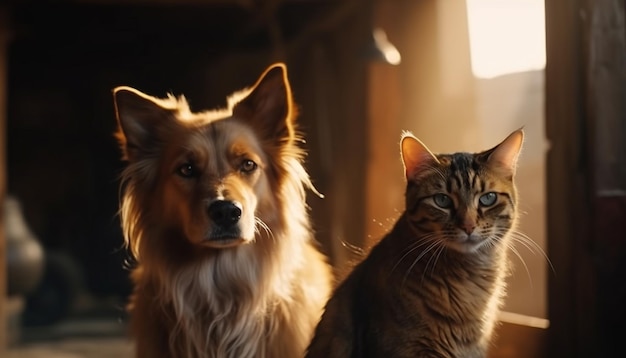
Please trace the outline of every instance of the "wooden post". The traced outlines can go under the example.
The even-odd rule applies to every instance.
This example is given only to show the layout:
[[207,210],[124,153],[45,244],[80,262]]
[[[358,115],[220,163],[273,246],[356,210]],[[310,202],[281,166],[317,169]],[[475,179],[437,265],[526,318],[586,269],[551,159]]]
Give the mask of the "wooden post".
[[626,214],[626,127],[624,119],[626,112],[626,73],[624,66],[626,47],[626,14],[623,0],[546,0],[546,24],[547,54],[546,77],[546,127],[551,146],[548,155],[548,238],[549,254],[556,271],[549,284],[550,356],[569,357],[617,357],[623,350],[623,344],[626,290],[623,284],[626,274],[626,240],[623,233]]
[[546,133],[550,143],[547,159],[547,173],[548,253],[557,273],[549,279],[548,311],[551,354],[560,354],[564,357],[574,357],[582,342],[580,341],[579,322],[586,321],[586,317],[577,315],[585,300],[579,292],[579,287],[590,287],[587,274],[583,279],[578,276],[581,271],[576,267],[583,267],[582,273],[588,271],[589,262],[578,255],[576,242],[580,242],[588,230],[588,219],[584,212],[584,202],[582,198],[586,197],[585,173],[586,157],[580,150],[583,127],[584,101],[581,81],[582,69],[582,51],[578,9],[580,1],[561,0],[546,2]]
[[0,6],[0,357],[6,349],[7,343],[6,286],[7,286],[6,275],[6,252],[4,232],[4,210],[3,212],[6,187],[5,163],[6,137],[5,131],[6,117],[6,99],[7,95],[6,91],[7,77],[6,67],[7,63],[8,28],[8,11],[2,6]]

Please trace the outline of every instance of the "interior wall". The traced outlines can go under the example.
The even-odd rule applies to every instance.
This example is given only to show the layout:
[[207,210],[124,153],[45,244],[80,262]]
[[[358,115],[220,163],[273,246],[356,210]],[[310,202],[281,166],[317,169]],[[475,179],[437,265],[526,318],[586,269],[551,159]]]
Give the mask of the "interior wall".
[[[471,72],[465,2],[419,1],[404,0],[392,2],[378,1],[375,19],[377,25],[386,30],[389,40],[399,49],[403,62],[397,67],[375,65],[370,67],[369,111],[371,148],[369,158],[366,230],[373,243],[389,229],[404,207],[404,180],[399,151],[399,138],[403,130],[410,130],[434,152],[479,151],[493,147],[514,130],[523,126],[526,134],[525,148],[519,162],[517,177],[521,216],[519,229],[545,250],[545,212],[544,165],[545,143],[543,129],[543,71],[516,74],[488,80],[475,79]],[[542,318],[546,317],[546,283],[547,261],[537,248],[530,250],[521,242],[514,245],[522,260],[512,254],[515,271],[508,282],[508,294],[503,310]]]

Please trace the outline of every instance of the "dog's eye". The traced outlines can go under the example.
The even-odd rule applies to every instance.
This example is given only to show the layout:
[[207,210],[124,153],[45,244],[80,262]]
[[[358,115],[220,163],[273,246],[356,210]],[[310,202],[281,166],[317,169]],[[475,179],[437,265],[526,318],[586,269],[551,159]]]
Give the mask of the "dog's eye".
[[189,178],[194,177],[197,173],[194,166],[190,163],[185,163],[178,168],[177,173],[181,176],[185,178]]
[[244,173],[250,173],[257,169],[257,164],[253,161],[248,159],[244,159],[240,166],[240,171]]

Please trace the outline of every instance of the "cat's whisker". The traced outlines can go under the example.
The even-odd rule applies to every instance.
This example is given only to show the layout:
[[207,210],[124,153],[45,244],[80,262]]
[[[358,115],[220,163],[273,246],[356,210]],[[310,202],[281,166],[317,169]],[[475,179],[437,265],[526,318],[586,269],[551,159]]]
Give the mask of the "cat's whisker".
[[[428,272],[428,268],[431,262],[436,256],[440,249],[443,245],[439,245],[439,242],[435,241],[436,245],[433,249],[434,249],[433,253],[428,259],[422,271],[422,283],[427,273]],[[434,272],[434,267],[433,270]]]
[[538,253],[544,258],[550,267],[551,270],[555,275],[556,273],[555,269],[551,261],[546,253],[539,244],[538,244],[528,236],[520,231],[515,230],[510,232],[511,237],[514,242],[519,243],[524,246],[527,250],[536,255]]
[[534,247],[529,244],[529,241],[532,242],[532,241],[522,238],[518,237],[512,232],[509,235],[511,241],[518,243],[525,247],[528,251],[534,255],[538,254]]
[[415,249],[420,247],[429,242],[430,239],[436,235],[432,233],[430,233],[420,237],[420,238],[413,242],[404,249],[403,251],[407,251],[407,253],[414,250]]
[[390,273],[391,274],[392,274],[400,263],[409,255],[416,250],[428,243],[430,238],[434,236],[434,234],[429,234],[422,237],[418,240],[414,242],[407,246],[407,248],[402,251],[406,251],[394,265]]
[[534,246],[530,247],[529,242],[534,245],[534,242],[528,238],[520,237],[516,236],[516,232],[512,230],[508,230],[504,228],[497,230],[490,235],[501,239],[508,238],[512,241],[518,242],[522,245],[534,255],[537,253]]
[[434,253],[428,261],[424,269],[424,271],[422,277],[422,282],[424,281],[428,267],[432,259],[434,258],[434,259],[431,271],[431,276],[435,274],[435,268],[438,260],[441,255],[445,250],[446,246],[443,242],[439,242],[441,243]]
[[435,240],[431,241],[429,245],[426,248],[412,263],[407,270],[404,276],[404,277],[402,282],[403,286],[410,273],[415,266],[427,253],[431,252],[433,248],[437,247],[440,244],[441,240]]
[[415,266],[424,256],[430,252],[436,247],[438,246],[439,242],[438,240],[433,240],[430,244],[411,264],[407,270],[404,277],[403,281],[403,285],[406,280],[408,276]]
[[526,271],[529,282],[531,289],[534,289],[533,284],[532,277],[530,273],[530,271],[525,261],[522,256],[516,248],[512,244],[508,244],[510,245],[507,245],[509,250],[515,254],[518,258],[522,264]]

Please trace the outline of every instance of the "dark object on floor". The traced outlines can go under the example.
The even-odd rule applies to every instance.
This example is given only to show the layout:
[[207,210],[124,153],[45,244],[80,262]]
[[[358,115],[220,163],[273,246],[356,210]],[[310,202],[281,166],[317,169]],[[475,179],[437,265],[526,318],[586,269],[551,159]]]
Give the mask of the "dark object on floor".
[[31,326],[52,324],[57,322],[67,316],[70,312],[83,286],[82,279],[80,275],[81,269],[72,257],[65,253],[50,251],[47,254],[44,276],[41,283],[33,293],[27,297],[26,308],[23,318],[23,322],[25,326]]
[[8,285],[7,289],[9,296],[28,294],[34,290],[39,283],[42,277],[44,268],[44,255],[42,247],[38,240],[27,225],[22,212],[20,202],[14,197],[9,196],[5,199],[4,208],[4,218],[6,225]]

